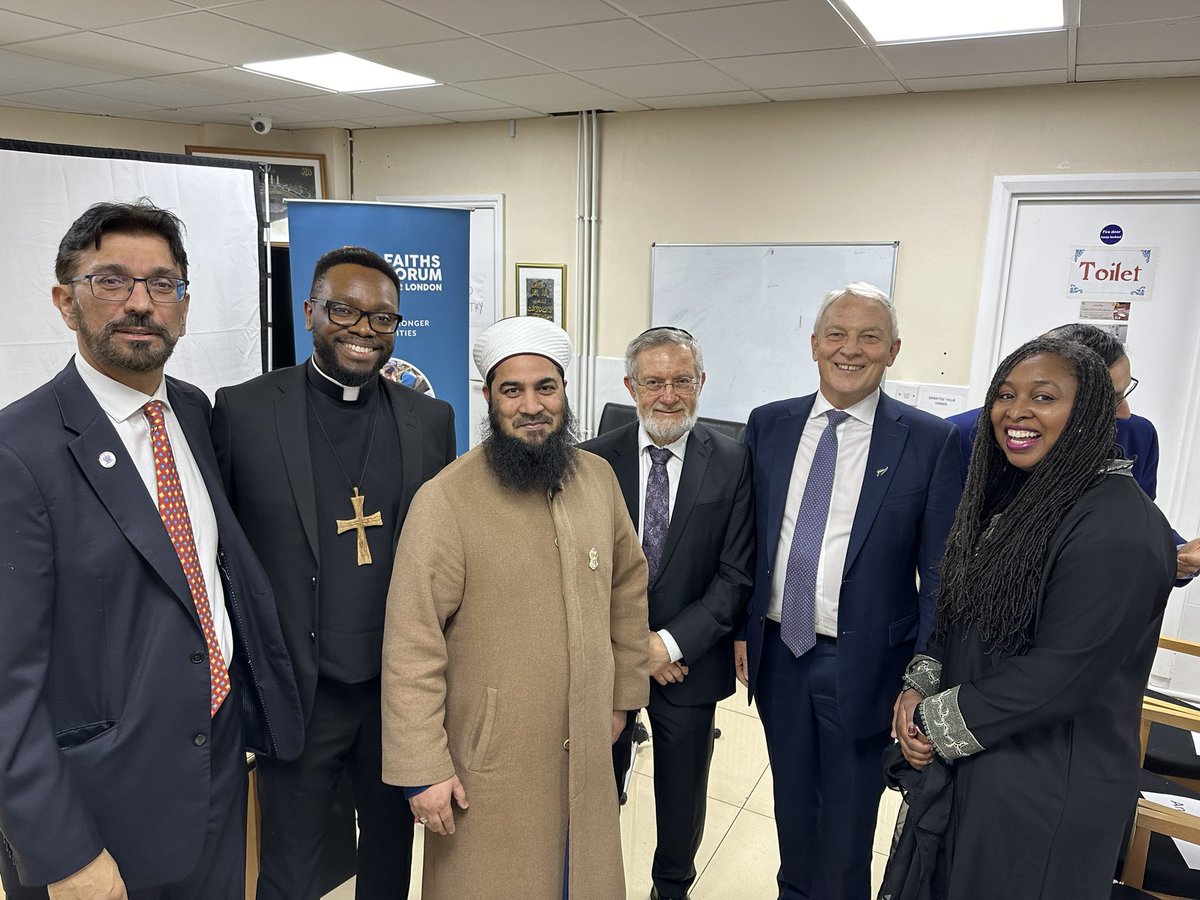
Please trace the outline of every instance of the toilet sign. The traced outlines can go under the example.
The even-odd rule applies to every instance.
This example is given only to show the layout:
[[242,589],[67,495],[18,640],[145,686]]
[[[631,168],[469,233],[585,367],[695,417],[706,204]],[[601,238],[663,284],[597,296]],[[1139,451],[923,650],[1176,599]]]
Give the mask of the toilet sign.
[[1067,293],[1072,296],[1094,296],[1132,300],[1151,300],[1157,260],[1157,248],[1074,247],[1072,255]]

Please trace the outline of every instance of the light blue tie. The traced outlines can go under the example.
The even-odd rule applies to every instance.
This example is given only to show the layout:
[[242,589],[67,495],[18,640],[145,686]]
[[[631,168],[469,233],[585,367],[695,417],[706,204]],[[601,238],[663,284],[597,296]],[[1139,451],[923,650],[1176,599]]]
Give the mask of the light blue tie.
[[801,503],[797,514],[785,577],[781,613],[781,637],[786,645],[797,658],[812,649],[816,642],[815,621],[816,606],[815,599],[817,572],[829,510],[838,450],[836,429],[849,415],[843,410],[831,409],[826,413],[827,425],[821,435],[812,461]]

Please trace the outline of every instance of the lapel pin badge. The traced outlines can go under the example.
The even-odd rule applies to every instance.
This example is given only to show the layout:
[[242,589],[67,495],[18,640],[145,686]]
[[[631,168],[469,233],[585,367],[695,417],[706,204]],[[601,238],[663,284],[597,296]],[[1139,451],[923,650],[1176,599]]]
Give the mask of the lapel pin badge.
[[588,558],[589,556],[589,562],[588,564],[590,569],[595,570],[598,568],[598,552],[594,547],[589,550]]
[[116,455],[111,451],[106,450],[101,452],[98,458],[98,461],[102,467],[109,469],[114,467],[117,461]]
[[884,467],[876,470],[876,477],[881,477],[887,472],[889,467]]

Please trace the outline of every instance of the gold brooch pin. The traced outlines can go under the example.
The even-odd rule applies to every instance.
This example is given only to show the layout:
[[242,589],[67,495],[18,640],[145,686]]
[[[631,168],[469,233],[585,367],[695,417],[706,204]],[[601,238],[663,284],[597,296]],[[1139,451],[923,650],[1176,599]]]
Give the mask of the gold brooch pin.
[[594,547],[589,550],[589,568],[593,570],[598,568],[598,551]]

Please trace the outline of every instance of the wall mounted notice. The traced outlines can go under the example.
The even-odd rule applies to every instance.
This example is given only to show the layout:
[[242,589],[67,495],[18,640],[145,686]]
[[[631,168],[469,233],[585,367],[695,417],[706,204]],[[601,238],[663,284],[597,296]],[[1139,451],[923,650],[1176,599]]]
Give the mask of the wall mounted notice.
[[1157,250],[1153,248],[1074,247],[1067,289],[1068,295],[1095,295],[1107,297],[1121,297],[1130,300],[1150,300],[1158,261]]

